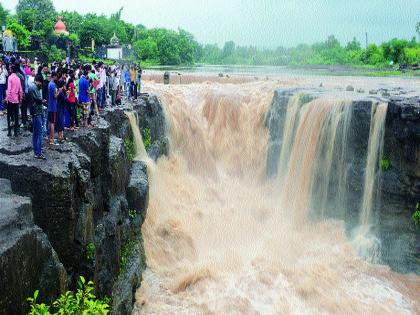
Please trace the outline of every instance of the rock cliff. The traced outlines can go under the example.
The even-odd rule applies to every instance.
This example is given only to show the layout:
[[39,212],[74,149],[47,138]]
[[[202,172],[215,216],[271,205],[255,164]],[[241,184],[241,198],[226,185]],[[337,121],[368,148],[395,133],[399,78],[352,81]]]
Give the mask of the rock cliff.
[[[65,290],[74,288],[80,275],[94,280],[97,295],[112,297],[114,314],[131,314],[135,290],[140,286],[142,270],[146,267],[140,227],[145,219],[148,201],[148,181],[146,165],[140,161],[132,161],[133,136],[129,121],[124,111],[134,110],[138,116],[140,129],[150,128],[152,141],[149,155],[155,159],[167,152],[166,126],[163,106],[155,96],[144,96],[133,104],[127,104],[127,108],[111,110],[103,113],[93,128],[80,130],[67,135],[69,141],[53,150],[45,149],[46,162],[33,159],[30,133],[25,133],[19,138],[0,137],[0,173],[2,178],[0,191],[1,239],[2,245],[0,249],[1,277],[0,314],[24,314],[27,310],[26,299],[38,288],[41,292],[41,300],[49,302]],[[0,122],[4,128],[4,120]]]

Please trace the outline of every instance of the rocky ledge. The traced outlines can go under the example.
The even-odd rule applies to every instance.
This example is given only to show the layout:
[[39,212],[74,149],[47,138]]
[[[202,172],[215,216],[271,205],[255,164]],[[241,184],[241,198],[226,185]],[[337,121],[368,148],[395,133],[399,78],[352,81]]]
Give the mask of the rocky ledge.
[[141,227],[146,214],[148,202],[148,181],[146,165],[140,161],[133,161],[133,134],[125,111],[135,111],[142,133],[149,129],[150,137],[149,155],[155,159],[167,152],[166,123],[163,106],[156,96],[143,95],[138,101],[120,108],[103,112],[93,128],[67,133],[68,142],[53,149],[45,149],[46,161],[33,159],[30,133],[26,132],[18,138],[8,138],[5,131],[5,119],[0,120],[0,176],[5,179],[0,181],[0,225],[1,241],[0,253],[1,277],[0,314],[24,314],[28,309],[26,298],[39,288],[41,301],[49,302],[65,290],[74,288],[80,275],[95,281],[96,295],[112,297],[114,314],[131,314],[135,290],[140,286],[142,270],[146,267],[141,232]]

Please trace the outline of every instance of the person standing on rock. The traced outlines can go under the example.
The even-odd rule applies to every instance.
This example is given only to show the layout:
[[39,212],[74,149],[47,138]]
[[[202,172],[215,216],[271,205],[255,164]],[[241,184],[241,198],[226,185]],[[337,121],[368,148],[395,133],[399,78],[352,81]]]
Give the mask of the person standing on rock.
[[103,63],[101,61],[98,65],[97,73],[96,74],[99,80],[99,82],[97,88],[98,101],[97,102],[98,108],[101,112],[105,107],[106,103],[106,71]]
[[22,86],[20,78],[16,74],[20,69],[15,65],[11,67],[12,74],[8,77],[7,94],[6,98],[7,104],[7,114],[8,136],[11,137],[11,118],[13,115],[14,121],[14,137],[18,136],[19,128],[19,108],[21,105],[23,97],[23,93]]
[[82,122],[84,127],[88,127],[88,121],[90,110],[91,105],[90,100],[90,84],[88,80],[88,72],[86,69],[84,73],[79,80],[79,85],[78,92],[79,90],[78,101],[79,103],[82,107]]
[[141,65],[139,65],[137,71],[137,90],[139,95],[141,92],[141,83],[142,73],[142,69]]
[[67,89],[69,92],[68,100],[69,104],[69,116],[70,128],[71,130],[75,130],[77,126],[76,121],[77,121],[76,116],[76,111],[77,107],[76,100],[76,88],[74,82],[75,79],[74,74],[71,74],[69,80],[67,84]]
[[0,60],[0,115],[3,115],[4,110],[6,109],[5,102],[6,90],[6,86],[8,74],[7,68],[5,64],[4,64],[2,60]]
[[43,98],[41,93],[43,77],[39,74],[35,76],[33,84],[32,82],[28,89],[28,101],[32,109],[33,134],[32,136],[34,155],[35,153],[35,159],[39,159],[44,160],[46,159],[42,152],[42,136],[43,114],[43,104],[47,102]]
[[130,98],[133,99],[137,99],[137,81],[136,83],[137,77],[137,72],[134,65],[132,65],[130,69]]
[[56,85],[57,75],[57,74],[54,70],[51,74],[51,81],[49,82],[48,89],[48,111],[49,133],[49,144],[52,145],[57,145],[59,144],[55,142],[54,136],[55,132],[55,125],[57,121],[57,99],[58,93]]
[[119,87],[119,79],[117,76],[117,72],[115,69],[111,74],[110,85],[111,103],[112,107],[116,105],[116,98]]
[[124,86],[125,96],[126,100],[128,100],[130,96],[130,75],[129,68],[128,66],[124,69],[123,73],[124,81]]
[[43,79],[42,84],[42,94],[43,100],[45,100],[44,104],[43,125],[43,136],[44,138],[48,138],[48,128],[49,130],[48,123],[48,108],[44,105],[47,105],[48,101],[48,86],[51,80],[51,73],[48,69],[48,67],[44,67],[45,71],[41,74]]
[[65,140],[64,134],[65,122],[65,110],[68,103],[68,100],[65,89],[65,80],[61,80],[57,82],[58,93],[57,98],[57,121],[56,126],[57,124],[58,140],[62,144]]

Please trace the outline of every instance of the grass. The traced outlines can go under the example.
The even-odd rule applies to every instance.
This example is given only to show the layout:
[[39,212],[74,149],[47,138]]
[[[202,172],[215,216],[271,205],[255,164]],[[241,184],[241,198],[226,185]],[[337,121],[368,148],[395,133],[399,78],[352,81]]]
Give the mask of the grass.
[[391,164],[390,160],[385,158],[386,159],[381,159],[379,165],[381,170],[383,171],[387,171],[391,168]]

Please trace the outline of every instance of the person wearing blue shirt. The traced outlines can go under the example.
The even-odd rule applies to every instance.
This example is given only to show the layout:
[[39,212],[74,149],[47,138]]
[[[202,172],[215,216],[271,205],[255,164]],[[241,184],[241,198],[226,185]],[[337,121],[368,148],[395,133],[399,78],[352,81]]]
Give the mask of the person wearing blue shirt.
[[89,112],[91,104],[90,93],[90,86],[89,82],[87,78],[88,74],[88,71],[84,71],[84,73],[81,77],[79,81],[79,91],[78,100],[79,104],[83,107],[82,114],[82,118],[83,124],[86,128],[88,125]]
[[57,74],[56,72],[52,72],[51,75],[51,80],[48,86],[48,111],[49,133],[49,143],[50,145],[54,145],[56,144],[54,140],[54,130],[56,122],[57,116],[57,96],[58,94],[56,86]]
[[130,94],[130,86],[131,82],[130,73],[128,67],[126,68],[125,69],[123,73],[124,75],[124,85],[126,97],[126,99],[128,99]]

